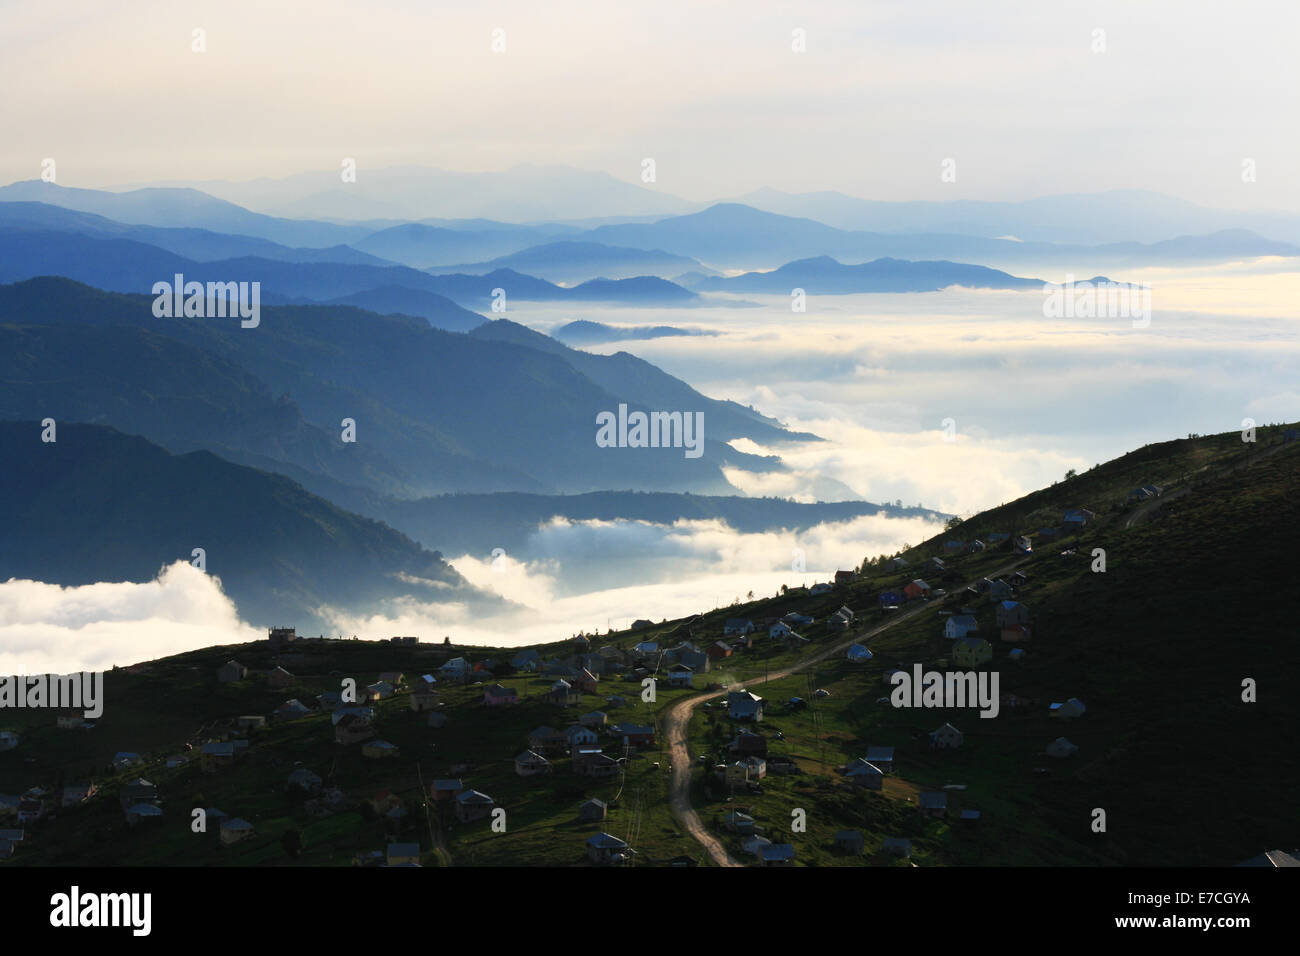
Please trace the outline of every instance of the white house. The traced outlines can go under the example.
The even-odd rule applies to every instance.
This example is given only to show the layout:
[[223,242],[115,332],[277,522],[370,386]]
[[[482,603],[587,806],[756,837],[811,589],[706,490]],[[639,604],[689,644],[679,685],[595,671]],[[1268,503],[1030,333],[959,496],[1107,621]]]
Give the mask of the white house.
[[978,630],[978,624],[974,615],[962,614],[955,614],[948,618],[945,624],[944,633],[945,638],[952,640],[959,639],[974,631]]

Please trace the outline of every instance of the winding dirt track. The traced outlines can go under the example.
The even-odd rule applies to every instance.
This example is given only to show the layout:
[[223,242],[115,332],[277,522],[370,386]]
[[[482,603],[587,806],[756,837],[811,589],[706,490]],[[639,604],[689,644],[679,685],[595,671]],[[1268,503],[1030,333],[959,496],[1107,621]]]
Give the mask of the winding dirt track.
[[[725,689],[694,696],[677,701],[664,713],[662,728],[667,741],[672,774],[669,793],[669,802],[672,813],[684,830],[702,846],[714,863],[720,866],[743,866],[747,864],[733,857],[718,839],[709,832],[690,803],[690,786],[693,763],[688,749],[687,730],[694,711],[704,702],[718,698],[728,693]],[[961,585],[942,600],[923,601],[913,607],[895,612],[886,622],[826,647],[788,667],[745,682],[744,686],[752,686],[787,677],[846,651],[852,644],[862,642],[922,613],[963,595],[971,581]],[[994,578],[1007,574],[1031,560],[1029,555],[980,576]]]
[[[688,697],[675,703],[663,715],[663,731],[667,741],[672,774],[669,797],[671,811],[685,831],[700,844],[717,865],[730,867],[747,865],[731,855],[720,841],[709,832],[690,803],[690,783],[693,764],[687,744],[687,727],[696,708],[703,703],[724,696],[725,690]],[[802,671],[846,650],[851,644],[865,641],[929,609],[963,596],[964,589],[975,582],[971,581],[959,586],[941,601],[928,601],[896,613],[882,624],[833,644],[789,667],[746,682],[746,686],[757,685]],[[1137,508],[1125,522],[1124,528],[1128,529],[1146,520],[1154,509],[1193,490],[1190,485],[1185,485]],[[1283,443],[1271,447],[1211,472],[1208,477],[1217,478],[1294,447],[1299,447],[1300,443]],[[1002,576],[1033,560],[1033,556],[1026,556],[980,576],[991,578]]]

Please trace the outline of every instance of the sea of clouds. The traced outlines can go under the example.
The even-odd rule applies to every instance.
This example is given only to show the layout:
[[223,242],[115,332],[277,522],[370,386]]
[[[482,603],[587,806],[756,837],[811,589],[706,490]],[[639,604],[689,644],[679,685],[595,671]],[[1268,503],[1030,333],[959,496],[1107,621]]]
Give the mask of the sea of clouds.
[[[828,440],[765,448],[740,440],[740,450],[780,454],[789,470],[765,475],[731,469],[726,476],[742,492],[809,500],[822,478],[840,482],[859,498],[969,515],[1151,442],[1239,428],[1244,417],[1261,423],[1300,420],[1300,392],[1295,383],[1300,279],[1285,263],[1255,263],[1185,272],[1155,269],[1115,278],[1151,282],[1153,311],[1149,328],[1134,328],[1127,319],[1045,319],[1041,293],[952,290],[935,294],[809,297],[807,313],[793,315],[783,297],[758,297],[759,308],[598,309],[513,306],[509,318],[543,330],[579,317],[621,325],[687,324],[717,331],[716,336],[620,342],[597,351],[629,350],[689,382],[709,397],[737,400]],[[466,579],[523,607],[489,617],[460,605],[398,601],[361,615],[325,609],[341,634],[375,638],[417,633],[424,640],[513,646],[626,626],[636,618],[672,618],[828,578],[834,570],[924,539],[940,530],[936,522],[880,515],[795,531],[742,534],[717,521],[550,521],[538,527],[518,554],[448,556]],[[26,580],[0,583],[0,673],[110,666],[259,636],[221,591],[219,582],[181,562],[146,584],[97,584],[71,589]]]

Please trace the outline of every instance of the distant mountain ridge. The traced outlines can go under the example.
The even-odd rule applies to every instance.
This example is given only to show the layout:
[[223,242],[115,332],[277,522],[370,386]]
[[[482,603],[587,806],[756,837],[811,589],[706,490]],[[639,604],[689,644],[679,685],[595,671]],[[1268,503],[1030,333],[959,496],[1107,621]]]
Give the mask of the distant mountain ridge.
[[59,422],[56,442],[43,444],[38,421],[0,421],[0,456],[7,464],[0,472],[0,580],[16,577],[67,585],[84,585],[104,581],[150,582],[164,565],[191,559],[194,547],[204,548],[207,572],[218,577],[246,620],[265,626],[292,617],[312,629],[328,627],[321,609],[368,610],[381,601],[406,596],[425,601],[451,600],[500,606],[499,601],[475,590],[435,552],[428,551],[386,525],[348,512],[308,492],[289,479],[233,464],[203,450],[176,456],[145,440],[103,426]]
[[974,288],[1009,289],[1043,288],[1042,280],[1022,278],[982,266],[944,261],[928,261],[918,262],[884,258],[857,265],[845,265],[827,255],[788,263],[770,272],[753,272],[731,277],[705,277],[696,282],[697,288],[713,291],[788,293],[795,288],[802,288],[808,295],[826,294],[931,292],[954,286]]

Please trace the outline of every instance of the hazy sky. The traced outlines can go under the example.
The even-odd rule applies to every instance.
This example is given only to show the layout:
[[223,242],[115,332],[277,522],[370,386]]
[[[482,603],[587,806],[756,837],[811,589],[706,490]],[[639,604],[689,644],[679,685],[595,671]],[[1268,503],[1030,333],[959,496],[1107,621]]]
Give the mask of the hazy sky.
[[[345,155],[370,168],[407,163],[470,170],[502,169],[520,163],[568,164],[637,181],[643,157],[656,159],[659,189],[697,201],[732,196],[766,185],[789,190],[834,189],[878,199],[1010,198],[1124,187],[1153,188],[1216,206],[1300,210],[1297,37],[1300,5],[1290,2],[1152,0],[1113,2],[850,0],[811,4],[693,0],[463,3],[129,0],[108,4],[0,0],[0,78],[4,91],[0,180],[35,179],[43,157],[56,158],[61,185],[97,186],[158,180],[240,179],[336,168]],[[941,182],[940,167],[947,157],[956,160],[956,182]],[[192,30],[206,30],[206,53],[192,52]],[[806,53],[791,51],[795,29],[806,30]],[[1257,182],[1242,183],[1242,162],[1256,163]],[[496,28],[504,29],[505,51],[491,51]],[[1097,30],[1104,31],[1105,52],[1093,52]]]

